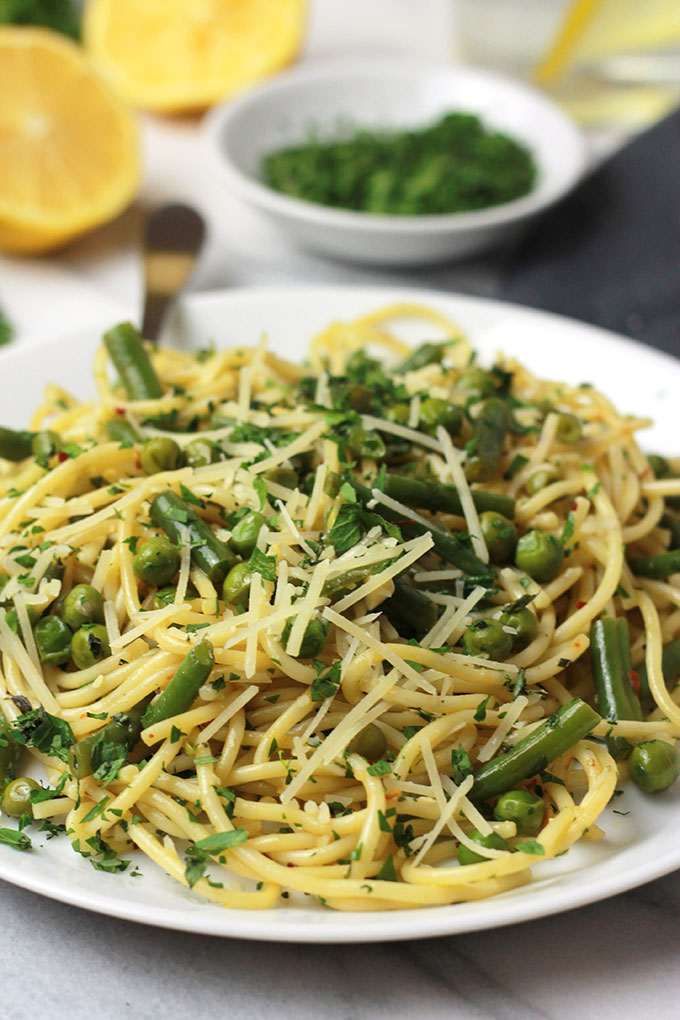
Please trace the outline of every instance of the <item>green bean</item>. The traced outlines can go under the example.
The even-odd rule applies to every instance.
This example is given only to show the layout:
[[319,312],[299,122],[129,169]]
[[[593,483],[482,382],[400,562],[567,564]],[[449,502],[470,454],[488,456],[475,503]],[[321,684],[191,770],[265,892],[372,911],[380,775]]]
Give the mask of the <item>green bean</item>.
[[39,465],[46,468],[50,459],[55,455],[61,444],[61,440],[58,434],[51,430],[42,430],[34,434],[31,445],[33,455]]
[[0,427],[0,458],[16,462],[20,461],[32,455],[32,445],[33,433],[23,430],[14,430],[4,427]]
[[525,484],[526,491],[530,495],[535,495],[548,486],[559,480],[560,476],[556,469],[550,467],[542,468],[533,473],[527,480]]
[[573,444],[581,440],[583,433],[581,422],[576,416],[570,413],[561,413],[558,417],[555,436],[558,441],[567,444]]
[[[662,655],[662,672],[665,685],[671,691],[680,675],[680,640],[676,640],[663,648]],[[644,660],[636,669],[639,676],[639,699],[644,700],[650,698],[651,694],[646,663]]]
[[126,445],[133,445],[139,443],[141,440],[137,431],[130,422],[123,418],[118,417],[108,420],[105,425],[105,430],[108,438]]
[[490,560],[494,563],[508,562],[514,553],[517,542],[517,530],[513,522],[503,515],[493,511],[484,511],[479,518],[481,531],[489,553]]
[[635,575],[658,580],[665,580],[669,575],[680,572],[680,548],[660,554],[628,558],[628,564],[631,570]]
[[0,717],[0,790],[6,782],[14,777],[16,769],[22,750],[22,745],[14,739],[11,726],[3,717]]
[[657,793],[665,791],[673,785],[680,775],[680,757],[675,748],[664,741],[659,739],[647,740],[636,745],[631,754],[629,762],[629,774],[634,783],[645,793]]
[[459,388],[468,392],[472,397],[481,398],[493,395],[498,391],[498,385],[496,380],[490,373],[483,369],[477,367],[473,367],[462,373],[457,384]]
[[430,434],[435,434],[438,426],[442,426],[452,435],[458,435],[462,427],[463,421],[463,412],[460,407],[441,398],[435,397],[429,397],[422,401],[420,408],[419,423],[421,428]]
[[365,429],[359,425],[353,428],[349,433],[346,440],[346,446],[355,456],[360,457],[372,458],[377,460],[381,460],[385,457],[386,451],[385,445],[381,437],[377,431]]
[[[603,717],[612,722],[629,719],[636,720],[641,718],[640,706],[629,680],[630,663],[628,645],[628,631],[625,619],[618,620],[609,617],[593,622],[590,632],[590,655],[597,707]],[[631,750],[630,742],[620,737],[607,737],[607,747],[614,758],[619,759],[627,757]]]
[[[497,832],[493,831],[488,835],[484,837],[478,830],[474,830],[469,833],[469,838],[474,842],[485,848],[500,850],[508,850],[509,848],[506,842]],[[457,855],[458,862],[462,865],[473,864],[488,861],[488,858],[476,853],[461,843],[458,848]]]
[[221,584],[230,568],[234,565],[235,556],[231,549],[216,536],[209,524],[199,517],[192,507],[172,491],[169,490],[156,495],[151,503],[150,514],[151,520],[166,533],[171,540],[178,546],[188,542],[191,547],[191,557],[195,564],[207,574],[214,585]]
[[244,557],[249,557],[254,549],[261,529],[265,522],[264,516],[258,511],[248,511],[237,523],[233,528],[229,544],[238,554]]
[[415,371],[432,364],[441,363],[446,349],[452,343],[456,341],[448,341],[450,342],[438,343],[425,342],[414,350],[402,361],[395,366],[394,370],[395,374],[403,375],[409,372]]
[[588,734],[601,720],[600,716],[580,698],[574,698],[543,723],[534,729],[510,750],[493,758],[476,773],[471,793],[476,801],[485,801],[516,787],[522,782],[546,769],[548,765]]
[[163,391],[139,332],[130,322],[124,322],[114,327],[105,333],[103,338],[106,349],[118,373],[129,400],[145,400],[156,399],[162,396]]
[[200,688],[208,679],[214,664],[213,646],[209,641],[203,640],[191,649],[180,665],[164,691],[147,707],[142,720],[143,728],[147,728],[176,715],[188,711],[196,697]]
[[438,613],[436,604],[423,593],[402,578],[396,577],[394,581],[395,589],[393,594],[381,604],[381,610],[402,637],[421,637],[429,631],[436,621]]
[[91,774],[94,770],[92,755],[97,744],[112,743],[123,744],[129,752],[136,744],[143,727],[142,718],[151,700],[149,696],[126,712],[117,714],[105,726],[74,744],[69,750],[69,769],[74,778],[81,779]]
[[[389,473],[384,476],[382,490],[388,496],[409,506],[459,515],[463,515],[463,508],[457,488],[453,485],[425,482],[412,478]],[[495,512],[511,520],[515,513],[515,501],[510,497],[501,494],[472,489],[471,493],[474,505],[479,512]]]
[[467,446],[467,458],[465,469],[467,479],[472,482],[486,482],[496,477],[498,473],[506,434],[511,418],[509,403],[499,398],[489,398],[483,403],[478,415],[473,422],[473,435]]
[[173,470],[181,466],[183,459],[182,451],[176,441],[168,437],[155,437],[144,442],[140,454],[141,466],[148,475]]

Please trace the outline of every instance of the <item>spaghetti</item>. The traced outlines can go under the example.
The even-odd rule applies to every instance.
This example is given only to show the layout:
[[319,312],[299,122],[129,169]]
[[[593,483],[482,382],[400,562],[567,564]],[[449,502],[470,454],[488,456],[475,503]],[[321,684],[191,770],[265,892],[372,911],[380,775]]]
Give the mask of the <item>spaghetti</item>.
[[[680,707],[663,674],[663,650],[680,632],[680,588],[675,577],[634,574],[630,564],[667,555],[674,534],[668,506],[680,493],[680,480],[655,476],[633,436],[647,422],[622,415],[596,389],[541,381],[508,357],[484,371],[455,325],[427,308],[399,306],[329,328],[312,342],[309,367],[298,367],[259,347],[198,352],[152,351],[149,364],[162,394],[145,398],[116,363],[121,379],[111,383],[104,346],[95,358],[98,401],[81,403],[52,385],[30,424],[31,455],[6,468],[0,480],[0,550],[3,573],[0,768],[10,782],[23,752],[42,764],[48,783],[30,795],[32,821],[64,830],[75,849],[104,870],[124,870],[124,854],[135,847],[177,881],[226,908],[267,908],[296,891],[334,908],[355,911],[439,905],[490,896],[530,881],[532,866],[602,834],[596,822],[625,773],[632,745],[662,742],[670,750],[680,734]],[[410,352],[391,324],[414,315],[444,337]],[[589,647],[604,620],[617,634],[620,676],[612,678],[611,637],[603,636],[601,661]],[[609,701],[596,679],[603,671],[616,688]],[[382,350],[387,366],[367,351]],[[645,712],[632,710],[639,693]]]

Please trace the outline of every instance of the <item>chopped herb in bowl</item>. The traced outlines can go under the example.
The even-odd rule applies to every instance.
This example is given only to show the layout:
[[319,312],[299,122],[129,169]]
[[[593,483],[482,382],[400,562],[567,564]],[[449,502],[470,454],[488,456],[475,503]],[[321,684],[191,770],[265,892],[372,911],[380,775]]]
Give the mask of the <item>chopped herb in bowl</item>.
[[487,129],[478,116],[456,112],[447,114],[435,123],[422,129],[390,131],[360,129],[343,137],[327,141],[314,136],[297,145],[272,152],[263,159],[262,172],[264,180],[270,187],[294,197],[327,206],[383,215],[435,215],[484,209],[516,199],[532,191],[537,175],[536,163],[529,149],[506,134]]

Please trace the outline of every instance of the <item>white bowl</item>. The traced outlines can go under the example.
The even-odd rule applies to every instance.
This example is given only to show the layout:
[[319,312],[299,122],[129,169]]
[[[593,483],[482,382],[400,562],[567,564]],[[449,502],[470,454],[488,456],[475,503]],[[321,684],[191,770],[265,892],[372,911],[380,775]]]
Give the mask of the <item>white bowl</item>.
[[[374,264],[409,265],[463,258],[511,239],[538,214],[566,194],[580,178],[587,164],[586,142],[575,124],[549,100],[528,86],[483,70],[433,66],[406,58],[360,58],[295,69],[244,95],[241,99],[213,110],[205,121],[204,136],[210,158],[228,190],[262,212],[300,244],[332,256]],[[538,167],[537,182],[527,196],[486,210],[449,214],[415,216],[379,215],[327,207],[287,196],[262,183],[260,169],[263,157],[276,149],[305,140],[315,128],[330,138],[341,124],[381,128],[411,128],[428,124],[450,110],[477,113],[488,127],[501,130],[530,147]]]

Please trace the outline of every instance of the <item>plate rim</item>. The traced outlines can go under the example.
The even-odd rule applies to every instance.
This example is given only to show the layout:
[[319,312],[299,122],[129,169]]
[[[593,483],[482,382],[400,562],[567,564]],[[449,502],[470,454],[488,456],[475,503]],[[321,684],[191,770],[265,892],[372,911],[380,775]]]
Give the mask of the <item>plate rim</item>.
[[[322,914],[296,907],[278,907],[263,911],[233,911],[197,900],[198,911],[118,898],[104,889],[96,893],[40,874],[39,869],[22,874],[21,859],[9,848],[0,847],[0,878],[24,889],[79,908],[130,921],[170,929],[229,938],[244,938],[259,941],[326,944],[382,942],[435,937],[491,929],[562,913],[632,889],[680,868],[680,846],[669,846],[641,862],[625,862],[623,867],[587,879],[592,866],[583,867],[584,883],[576,888],[560,888],[560,875],[531,899],[513,891],[482,901],[490,910],[456,916],[465,903],[408,910]],[[494,298],[480,297],[435,289],[385,284],[300,284],[223,288],[187,295],[177,307],[174,327],[178,328],[183,311],[204,306],[231,306],[291,298],[302,300],[307,296],[325,302],[359,298],[377,306],[388,301],[443,305],[475,308],[507,311],[510,316],[528,316],[547,325],[552,322],[596,337],[614,351],[622,345],[638,357],[648,358],[679,373],[680,359],[620,334],[583,321]],[[56,339],[21,344],[0,353],[0,364],[5,370],[69,338],[73,341],[87,329],[81,325],[61,332]]]

